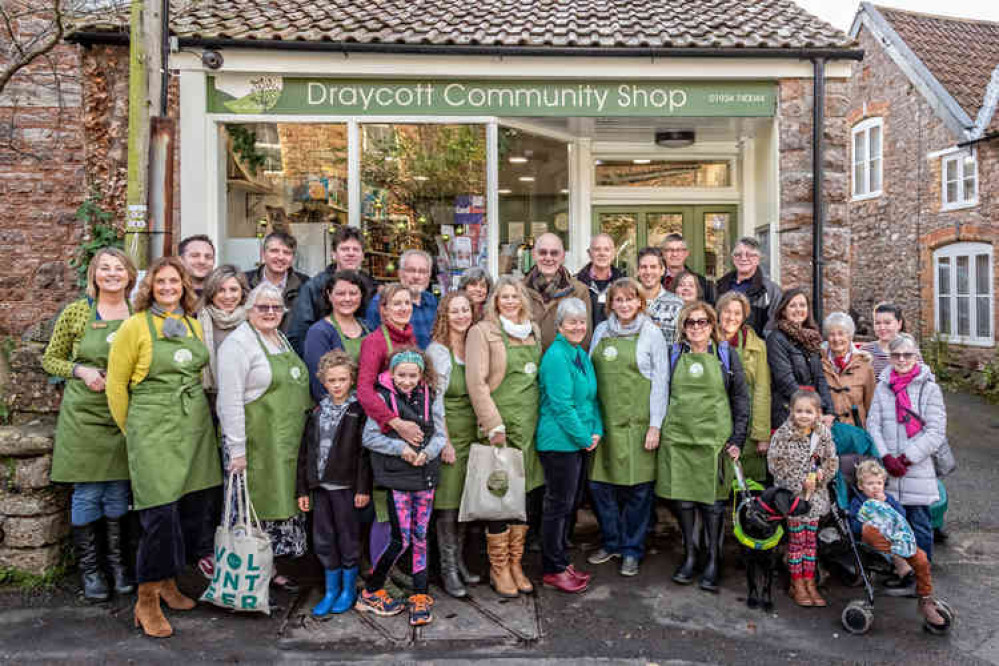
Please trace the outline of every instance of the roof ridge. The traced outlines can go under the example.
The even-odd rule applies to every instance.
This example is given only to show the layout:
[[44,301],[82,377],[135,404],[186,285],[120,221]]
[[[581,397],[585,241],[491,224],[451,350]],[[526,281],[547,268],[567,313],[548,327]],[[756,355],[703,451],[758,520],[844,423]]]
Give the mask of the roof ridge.
[[979,19],[968,17],[954,16],[917,11],[872,3],[872,6],[882,13],[886,11],[906,14],[919,17],[982,25],[982,24],[999,27],[999,21],[995,21],[986,19]]

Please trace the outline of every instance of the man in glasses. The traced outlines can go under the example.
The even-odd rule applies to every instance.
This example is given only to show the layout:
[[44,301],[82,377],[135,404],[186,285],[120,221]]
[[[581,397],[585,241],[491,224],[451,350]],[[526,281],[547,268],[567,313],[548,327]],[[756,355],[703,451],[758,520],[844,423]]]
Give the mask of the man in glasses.
[[751,308],[750,314],[746,321],[760,337],[764,337],[764,329],[774,314],[781,299],[782,291],[777,284],[765,276],[759,266],[761,253],[759,242],[753,237],[742,237],[736,244],[732,257],[735,268],[717,281],[717,297],[732,290],[742,293],[748,298]]
[[588,350],[593,328],[592,307],[588,288],[578,280],[574,278],[564,266],[565,252],[561,239],[553,233],[544,233],[536,240],[533,250],[534,266],[524,278],[524,284],[531,300],[532,320],[540,327],[543,350],[546,350],[556,337],[556,314],[559,302],[564,299],[574,297],[581,299],[587,307],[587,332],[583,342],[583,348]]
[[704,300],[709,303],[714,304],[714,285],[704,276],[697,273],[685,265],[690,254],[687,244],[682,235],[673,232],[665,237],[661,246],[661,251],[666,265],[666,269],[663,278],[663,286],[667,291],[675,292],[674,279],[682,272],[686,271],[695,276],[700,286],[700,290]]
[[244,273],[251,290],[264,281],[278,288],[283,294],[286,311],[281,321],[280,329],[287,334],[292,319],[291,313],[302,286],[309,281],[309,276],[293,269],[297,248],[297,240],[291,235],[282,231],[273,231],[264,238],[260,254],[260,266]]
[[[400,266],[399,277],[401,284],[409,290],[412,297],[413,307],[411,322],[418,345],[424,350],[429,344],[438,305],[437,299],[429,289],[432,267],[432,258],[426,251],[411,249],[404,252],[400,258]],[[381,324],[379,307],[380,293],[371,300],[366,312],[366,322],[370,330],[375,331]]]
[[618,279],[626,276],[625,272],[614,266],[613,262],[616,256],[616,250],[614,240],[609,234],[601,233],[592,237],[588,251],[590,261],[577,273],[576,278],[588,288],[591,301],[592,324],[594,328],[600,323],[606,319],[606,294],[611,284]]

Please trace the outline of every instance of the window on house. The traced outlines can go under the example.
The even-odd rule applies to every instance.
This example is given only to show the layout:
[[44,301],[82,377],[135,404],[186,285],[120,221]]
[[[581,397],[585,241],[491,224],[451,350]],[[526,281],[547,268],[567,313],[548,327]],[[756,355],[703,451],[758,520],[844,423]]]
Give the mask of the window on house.
[[975,153],[971,151],[967,152],[962,152],[944,157],[942,165],[942,186],[943,208],[948,209],[975,205],[977,201],[977,162]]
[[992,246],[986,243],[955,243],[934,251],[934,282],[936,303],[935,314],[936,331],[944,338],[957,343],[993,345],[993,286]]
[[853,143],[853,162],[852,195],[854,199],[864,199],[879,196],[882,192],[882,172],[883,120],[879,118],[871,118],[855,126],[852,131]]

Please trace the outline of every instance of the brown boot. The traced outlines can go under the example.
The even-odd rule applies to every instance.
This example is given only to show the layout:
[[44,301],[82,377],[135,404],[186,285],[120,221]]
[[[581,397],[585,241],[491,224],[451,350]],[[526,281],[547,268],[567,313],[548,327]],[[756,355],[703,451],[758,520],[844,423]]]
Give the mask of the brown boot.
[[159,590],[160,597],[168,606],[171,610],[190,610],[195,607],[196,602],[180,592],[174,578],[161,581],[161,586]]
[[946,619],[940,615],[933,597],[927,596],[918,598],[918,609],[920,613],[924,618],[927,623],[939,627],[944,627],[946,624]]
[[826,607],[828,602],[821,596],[814,578],[805,578],[803,579],[806,591],[812,602],[812,606],[817,607]]
[[173,632],[171,626],[163,614],[160,605],[159,589],[162,581],[154,582],[140,583],[138,587],[138,598],[134,610],[134,620],[135,626],[141,626],[147,636],[158,638],[170,637]]
[[509,545],[510,563],[510,570],[514,581],[520,593],[529,594],[534,591],[533,585],[524,573],[522,567],[522,562],[528,529],[528,525],[513,525],[509,527],[510,535]]
[[789,595],[796,604],[803,607],[811,607],[813,604],[811,597],[805,585],[805,579],[792,579],[789,591]]
[[500,597],[513,598],[518,597],[518,588],[512,577],[509,562],[509,549],[510,529],[500,534],[487,533],[487,550],[490,563],[490,585]]

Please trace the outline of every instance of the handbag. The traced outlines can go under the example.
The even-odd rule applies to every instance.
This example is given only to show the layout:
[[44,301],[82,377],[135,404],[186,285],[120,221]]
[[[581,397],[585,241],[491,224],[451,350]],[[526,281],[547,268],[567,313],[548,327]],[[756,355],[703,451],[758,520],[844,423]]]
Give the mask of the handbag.
[[269,585],[273,572],[273,551],[270,538],[261,526],[258,516],[251,502],[245,472],[231,472],[228,479],[222,522],[216,530],[214,545],[214,575],[210,584],[199,599],[238,612],[259,612],[270,615]]
[[[946,433],[942,443],[931,455],[936,475],[939,479],[952,473],[957,467],[956,459],[949,443]],[[925,427],[926,421],[917,413],[910,409],[908,409],[909,414],[918,420],[921,425]],[[917,405],[921,405],[924,383],[920,388],[919,394],[917,400]]]
[[525,495],[526,479],[522,452],[516,448],[477,444],[471,444],[465,483],[463,490],[458,519],[460,523],[479,520],[496,521],[518,520],[526,522],[526,499]]

